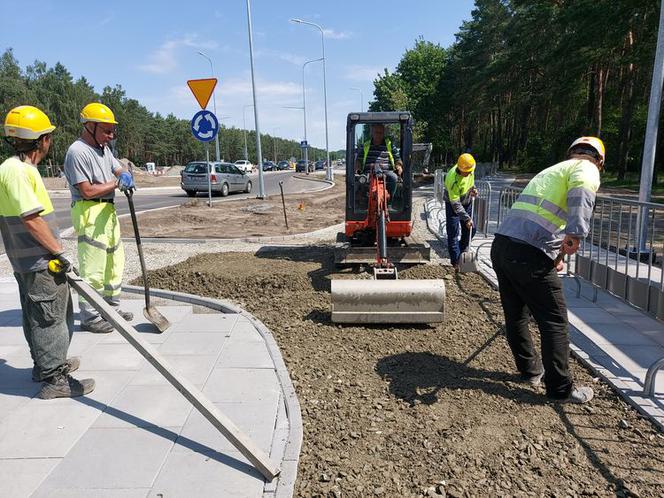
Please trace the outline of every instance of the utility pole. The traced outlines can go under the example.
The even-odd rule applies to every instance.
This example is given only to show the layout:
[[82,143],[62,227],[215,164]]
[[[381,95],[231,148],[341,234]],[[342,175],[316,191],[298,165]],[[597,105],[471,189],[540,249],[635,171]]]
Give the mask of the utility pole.
[[261,142],[259,122],[256,94],[255,75],[253,53],[253,40],[251,14],[250,0],[246,0],[248,27],[248,31],[250,58],[252,88],[256,139],[256,145],[258,165],[259,193],[257,197],[260,199],[266,199],[264,183],[264,174],[262,165],[263,159],[262,160]]

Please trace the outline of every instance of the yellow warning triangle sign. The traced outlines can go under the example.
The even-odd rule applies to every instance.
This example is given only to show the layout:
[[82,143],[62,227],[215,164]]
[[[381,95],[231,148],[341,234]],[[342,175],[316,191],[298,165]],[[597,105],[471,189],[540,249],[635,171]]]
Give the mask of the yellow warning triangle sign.
[[191,90],[202,109],[206,108],[212,94],[217,83],[217,78],[208,78],[206,79],[200,79],[188,80],[187,84]]

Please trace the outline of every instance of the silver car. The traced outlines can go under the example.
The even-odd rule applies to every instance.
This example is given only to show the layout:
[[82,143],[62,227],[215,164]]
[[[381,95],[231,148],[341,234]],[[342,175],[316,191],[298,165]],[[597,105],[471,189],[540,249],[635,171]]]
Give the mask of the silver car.
[[252,188],[252,183],[246,173],[242,171],[232,163],[214,162],[190,162],[181,173],[181,188],[186,192],[188,196],[193,197],[199,192],[208,192],[208,170],[210,170],[210,179],[211,189],[213,193],[225,196],[232,192],[241,192],[250,193]]

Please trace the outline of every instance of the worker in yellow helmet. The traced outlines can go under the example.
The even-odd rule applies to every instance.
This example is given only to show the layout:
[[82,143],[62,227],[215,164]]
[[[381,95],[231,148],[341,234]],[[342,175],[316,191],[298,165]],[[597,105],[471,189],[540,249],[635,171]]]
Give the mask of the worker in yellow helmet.
[[[574,386],[569,370],[569,346],[567,312],[563,288],[557,273],[563,269],[562,259],[558,255],[572,255],[578,250],[580,241],[588,235],[597,191],[600,185],[600,173],[603,169],[605,160],[605,146],[598,137],[581,137],[573,142],[567,152],[568,159],[538,173],[523,190],[498,228],[491,250],[491,260],[497,277],[505,319],[506,336],[522,380],[536,386],[544,379],[547,397],[553,400],[586,404],[594,395],[592,387]],[[537,322],[541,338],[541,361],[536,354],[528,327],[529,311]]]
[[[120,228],[114,203],[115,189],[119,188],[123,192],[135,189],[132,175],[124,170],[120,162],[113,155],[108,143],[115,138],[117,121],[111,109],[100,103],[90,103],[81,110],[80,117],[83,127],[81,135],[69,148],[66,154],[64,167],[72,198],[72,222],[78,237],[78,255],[80,276],[89,284],[128,321],[133,320],[133,313],[119,310],[122,275],[124,270],[124,251],[120,234]],[[101,316],[98,311],[80,297],[81,329],[95,333],[111,333],[114,327]]]
[[[0,228],[6,252],[19,287],[24,335],[28,343],[33,362],[32,379],[43,383],[38,396],[43,399],[79,396],[91,392],[96,385],[92,379],[77,380],[68,375],[80,366],[80,358],[66,358],[73,329],[73,317],[71,295],[65,272],[71,268],[71,260],[64,253],[52,204],[37,168],[38,163],[46,157],[49,151],[52,133],[55,129],[46,114],[36,107],[24,105],[10,109],[4,123],[5,140],[16,153],[0,165]],[[62,271],[56,274],[49,271],[49,261],[59,259]]]
[[460,255],[468,249],[473,228],[472,215],[472,198],[477,195],[474,179],[474,173],[476,162],[473,156],[467,152],[460,155],[456,164],[446,173],[445,180],[444,198],[446,211],[446,221],[445,225],[447,234],[448,248],[451,265],[458,271]]

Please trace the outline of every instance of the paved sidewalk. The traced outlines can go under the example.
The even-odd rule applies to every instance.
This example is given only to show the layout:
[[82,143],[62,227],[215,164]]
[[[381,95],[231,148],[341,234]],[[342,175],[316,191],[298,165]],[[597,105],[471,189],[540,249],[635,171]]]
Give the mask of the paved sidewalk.
[[44,401],[35,397],[41,385],[31,382],[32,364],[22,331],[18,290],[14,278],[3,276],[0,280],[0,497],[207,497],[212,496],[267,497],[292,495],[302,434],[299,406],[275,341],[262,324],[246,313],[220,313],[220,307],[201,307],[199,297],[172,294],[173,298],[193,299],[196,304],[158,298],[154,303],[173,325],[163,334],[156,334],[143,317],[143,295],[123,296],[122,308],[134,312],[133,327],[198,388],[283,470],[279,478],[267,484],[259,472],[201,415],[117,332],[103,336],[75,330],[69,354],[81,356],[81,368],[73,376],[95,378],[98,387],[87,397]]
[[[656,377],[655,396],[651,398],[643,397],[644,378],[649,366],[664,356],[664,323],[605,291],[598,290],[596,302],[591,284],[583,280],[565,276],[564,280],[570,327],[571,350],[579,359],[615,388],[618,393],[641,413],[651,418],[660,429],[664,431],[664,371],[660,371]],[[497,288],[497,281],[490,262],[490,246],[494,236],[484,237],[477,233],[471,244],[471,250],[479,255],[479,264],[482,274]],[[437,209],[429,203],[429,228],[434,229],[444,221],[444,209]],[[576,295],[580,284],[582,293]],[[446,240],[442,232],[441,237]]]

